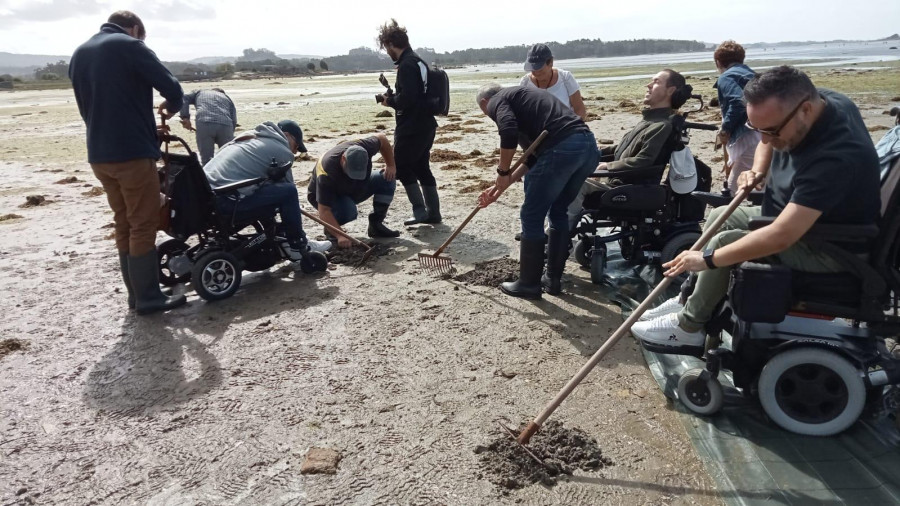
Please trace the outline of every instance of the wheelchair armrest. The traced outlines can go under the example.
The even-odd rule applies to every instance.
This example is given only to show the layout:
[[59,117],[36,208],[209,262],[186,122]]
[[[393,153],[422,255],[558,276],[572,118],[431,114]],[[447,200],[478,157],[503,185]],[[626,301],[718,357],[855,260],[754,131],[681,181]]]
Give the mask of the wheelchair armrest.
[[665,167],[661,164],[633,169],[628,169],[606,170],[596,171],[587,177],[594,178],[606,178],[611,177],[627,181],[645,180],[651,178],[660,179]]
[[730,203],[732,199],[732,197],[728,195],[724,195],[720,193],[697,191],[691,192],[691,196],[712,207],[718,207],[726,205]]
[[[865,242],[877,237],[879,233],[878,225],[814,224],[803,236],[803,240],[809,240],[840,243],[852,243]],[[775,222],[775,217],[761,216],[751,218],[749,225],[749,230],[756,230]]]
[[608,154],[601,154],[600,160],[598,161],[607,163],[611,162],[615,160],[615,155],[612,153]]
[[236,182],[213,189],[213,193],[217,195],[222,195],[230,193],[242,188],[253,186],[261,183],[267,180],[267,177],[257,177]]
[[757,206],[761,205],[764,197],[764,191],[760,190],[752,190],[750,194],[747,198],[747,201],[753,205]]
[[769,225],[775,221],[776,217],[764,216],[757,216],[751,218],[749,222],[748,229],[752,231],[762,228]]

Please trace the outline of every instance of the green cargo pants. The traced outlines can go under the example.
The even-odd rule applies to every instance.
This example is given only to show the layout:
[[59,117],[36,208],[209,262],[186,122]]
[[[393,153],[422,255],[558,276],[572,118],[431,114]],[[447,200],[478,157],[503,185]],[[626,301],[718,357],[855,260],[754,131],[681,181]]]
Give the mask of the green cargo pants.
[[[720,268],[699,272],[694,291],[688,298],[684,308],[678,315],[680,328],[693,333],[702,330],[704,325],[711,317],[716,306],[726,294],[733,266],[721,266]],[[837,272],[843,270],[838,262],[829,256],[817,251],[805,242],[799,241],[780,253],[756,260],[765,263],[779,263],[799,271],[822,273]],[[706,248],[717,249],[737,241],[749,233],[749,223],[751,218],[761,215],[761,208],[757,206],[741,206],[725,221],[720,232],[713,237]],[[709,226],[727,207],[721,207],[713,210],[707,219],[705,226]]]

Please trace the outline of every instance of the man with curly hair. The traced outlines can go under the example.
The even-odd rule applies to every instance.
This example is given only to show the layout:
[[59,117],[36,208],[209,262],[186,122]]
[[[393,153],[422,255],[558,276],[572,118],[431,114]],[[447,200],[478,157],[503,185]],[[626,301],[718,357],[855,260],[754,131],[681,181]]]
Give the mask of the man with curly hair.
[[430,151],[434,141],[437,124],[429,107],[426,98],[428,66],[411,48],[406,30],[394,19],[379,28],[379,34],[376,40],[380,48],[386,51],[398,68],[393,94],[385,96],[382,105],[395,109],[396,125],[394,136],[394,156],[396,163],[397,177],[404,186],[413,211],[413,217],[405,221],[405,225],[423,223],[436,224],[442,221],[436,181],[430,167]]

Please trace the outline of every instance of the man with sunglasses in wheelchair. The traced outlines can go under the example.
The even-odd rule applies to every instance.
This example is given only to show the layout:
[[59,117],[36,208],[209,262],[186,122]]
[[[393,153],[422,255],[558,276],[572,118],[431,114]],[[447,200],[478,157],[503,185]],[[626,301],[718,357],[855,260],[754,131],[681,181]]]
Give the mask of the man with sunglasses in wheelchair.
[[292,261],[300,261],[308,251],[326,252],[331,246],[331,241],[309,241],[302,227],[298,193],[290,169],[296,152],[307,152],[303,142],[301,129],[295,121],[283,120],[277,124],[266,122],[241,135],[222,147],[218,152],[203,168],[213,189],[245,180],[263,177],[269,178],[262,183],[237,190],[238,195],[219,196],[217,200],[218,211],[225,216],[234,216],[237,221],[260,216],[274,216],[276,209],[281,218],[282,230],[286,240],[281,246],[286,256]]
[[[741,175],[739,187],[747,187],[759,176],[765,175],[766,186],[762,206],[739,206],[703,251],[685,251],[664,265],[665,275],[672,277],[684,272],[698,272],[694,289],[683,305],[677,297],[644,314],[631,330],[648,348],[660,353],[695,354],[702,351],[705,343],[704,324],[710,320],[718,303],[726,296],[731,268],[751,259],[782,264],[794,270],[813,273],[835,273],[843,270],[837,260],[801,239],[814,224],[876,225],[880,215],[880,186],[878,156],[858,109],[848,97],[832,91],[816,88],[806,74],[790,66],[780,66],[757,76],[748,83],[744,91],[748,117],[747,128],[762,135],[752,170]],[[749,231],[750,219],[759,216],[774,217],[771,225]],[[725,207],[712,210],[706,224],[713,223]]]

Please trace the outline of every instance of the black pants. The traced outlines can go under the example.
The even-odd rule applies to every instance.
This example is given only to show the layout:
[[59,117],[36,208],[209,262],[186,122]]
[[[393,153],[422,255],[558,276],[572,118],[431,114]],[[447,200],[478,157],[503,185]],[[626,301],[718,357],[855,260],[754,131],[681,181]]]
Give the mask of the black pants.
[[404,186],[419,182],[423,186],[436,186],[436,181],[430,168],[430,153],[435,137],[435,128],[426,128],[421,131],[406,133],[395,133],[394,140],[394,155],[397,171],[397,177]]

